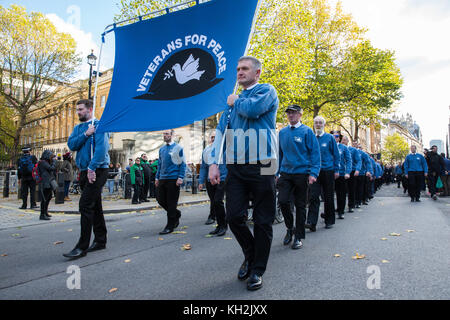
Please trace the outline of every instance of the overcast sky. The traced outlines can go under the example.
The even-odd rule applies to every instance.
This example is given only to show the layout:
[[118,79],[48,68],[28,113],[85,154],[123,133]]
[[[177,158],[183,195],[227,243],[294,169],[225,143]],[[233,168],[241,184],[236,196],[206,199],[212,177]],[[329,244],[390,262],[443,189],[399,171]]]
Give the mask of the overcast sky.
[[[445,141],[449,120],[450,92],[449,84],[450,72],[450,40],[448,36],[450,31],[450,0],[341,0],[345,11],[352,14],[358,25],[369,29],[367,36],[377,48],[394,50],[404,81],[402,90],[404,97],[400,103],[398,114],[411,113],[415,121],[420,125],[423,135],[424,146],[428,146],[430,139],[440,139]],[[88,68],[85,59],[92,48],[98,57],[100,46],[100,36],[106,26],[112,23],[114,14],[118,12],[116,4],[119,0],[58,0],[31,0],[11,1],[0,0],[4,7],[14,3],[26,6],[29,11],[39,11],[47,15],[60,31],[70,32],[78,43],[78,51],[84,59],[80,74],[84,78],[88,78]],[[101,71],[114,66],[114,37],[112,33],[107,36],[101,63]],[[329,0],[333,3],[337,1]]]

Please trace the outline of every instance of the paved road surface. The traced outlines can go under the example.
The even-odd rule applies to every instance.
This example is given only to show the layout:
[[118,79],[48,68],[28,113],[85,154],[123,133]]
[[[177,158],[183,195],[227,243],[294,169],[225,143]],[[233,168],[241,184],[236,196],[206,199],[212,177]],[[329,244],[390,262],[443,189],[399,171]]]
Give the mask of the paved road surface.
[[[321,223],[316,233],[307,232],[303,249],[295,251],[281,244],[286,229],[283,224],[275,225],[272,249],[263,289],[252,293],[246,290],[245,283],[236,280],[236,273],[244,257],[231,231],[224,237],[205,238],[212,227],[204,225],[208,212],[208,205],[182,207],[182,218],[179,230],[187,233],[159,236],[158,232],[165,226],[165,214],[161,211],[149,211],[142,213],[107,215],[108,249],[90,254],[80,260],[68,261],[61,254],[72,250],[79,234],[79,221],[77,217],[55,216],[51,222],[37,223],[37,214],[27,213],[22,217],[23,225],[18,227],[18,220],[10,227],[0,220],[0,277],[0,299],[223,299],[418,299],[450,299],[450,280],[448,269],[450,262],[450,198],[444,198],[434,201],[425,196],[422,203],[411,203],[395,185],[383,187],[367,207],[345,215],[345,220],[336,220],[336,227],[327,231]],[[71,264],[81,267],[81,290],[68,290],[66,282],[69,276],[66,272]],[[380,289],[368,289],[367,280],[375,275],[367,269],[380,271]],[[192,250],[184,251],[180,248],[187,243],[191,244]],[[351,258],[357,253],[367,257],[357,260]],[[401,236],[390,236],[394,232]],[[111,288],[118,289],[109,294]]]

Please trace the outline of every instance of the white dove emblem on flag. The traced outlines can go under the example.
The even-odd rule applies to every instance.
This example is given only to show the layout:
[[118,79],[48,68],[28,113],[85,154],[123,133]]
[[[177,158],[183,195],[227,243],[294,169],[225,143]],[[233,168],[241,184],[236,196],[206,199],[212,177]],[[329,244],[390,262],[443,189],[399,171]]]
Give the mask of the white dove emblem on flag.
[[[199,58],[195,60],[192,53],[182,67],[178,63],[173,66],[172,69],[174,71],[177,82],[182,85],[189,81],[194,79],[199,80],[205,71],[198,71],[199,63]],[[169,74],[165,74],[166,76],[164,80],[170,77],[172,74],[169,70]]]

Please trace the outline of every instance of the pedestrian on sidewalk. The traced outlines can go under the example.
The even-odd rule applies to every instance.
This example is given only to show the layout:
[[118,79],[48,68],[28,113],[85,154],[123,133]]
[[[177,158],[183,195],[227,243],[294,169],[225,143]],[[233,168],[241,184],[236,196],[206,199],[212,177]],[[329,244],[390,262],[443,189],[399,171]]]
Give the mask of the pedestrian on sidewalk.
[[140,202],[149,202],[148,198],[149,196],[149,192],[151,176],[151,171],[152,171],[150,162],[148,160],[147,156],[144,152],[141,156],[141,159],[140,163],[143,169],[144,178],[143,183],[143,185],[141,189],[141,193]]
[[108,172],[107,185],[109,192],[110,197],[114,192],[114,187],[115,179],[118,173],[118,172],[113,163],[110,163],[109,165]]
[[73,180],[74,177],[73,172],[72,160],[72,156],[71,152],[66,152],[63,156],[64,161],[61,167],[61,172],[63,173],[64,177],[64,197],[65,195],[64,201],[72,201],[69,197],[69,191],[70,185]]
[[437,180],[440,175],[443,168],[445,168],[445,163],[443,159],[437,152],[437,146],[433,145],[430,150],[426,155],[426,159],[428,167],[428,176],[427,174],[428,182],[428,189],[430,193],[430,197],[434,200],[437,200],[436,191],[436,184]]
[[119,192],[119,186],[123,185],[122,184],[122,168],[119,162],[118,164],[117,162],[116,167],[117,175],[115,176],[114,183],[114,190],[117,192]]
[[[103,213],[101,192],[107,180],[110,158],[108,153],[110,133],[95,133],[99,122],[96,118],[92,125],[93,113],[93,101],[88,99],[78,101],[76,107],[77,114],[81,123],[76,126],[68,140],[69,149],[73,151],[77,151],[76,164],[80,171],[80,185],[82,192],[79,202],[80,220],[81,228],[79,241],[71,252],[63,255],[68,258],[78,258],[84,256],[89,252],[104,249],[106,248],[107,236],[107,231]],[[94,233],[94,242],[89,247],[92,230]]]
[[[336,209],[339,219],[344,219],[344,215],[345,211],[346,201],[348,190],[348,181],[350,177],[352,170],[352,160],[350,152],[346,144],[342,143],[344,138],[340,131],[334,131],[330,132],[332,133],[338,146],[340,154],[339,177],[335,181],[335,187],[337,204]],[[349,139],[345,137],[347,144]]]
[[40,186],[41,201],[40,206],[40,220],[50,220],[51,215],[48,212],[48,207],[51,200],[53,192],[57,189],[56,174],[56,158],[54,154],[49,150],[44,150],[44,151],[38,164],[38,168],[39,176],[41,177]]
[[133,192],[132,204],[139,204],[141,203],[142,195],[142,191],[144,184],[144,170],[142,166],[141,165],[141,158],[136,158],[136,159],[133,165],[130,169],[130,175],[131,183],[133,187],[134,193]]
[[335,209],[334,200],[335,180],[339,177],[340,161],[340,153],[335,138],[324,130],[326,122],[324,118],[318,115],[314,120],[314,126],[316,137],[319,143],[321,156],[321,169],[317,181],[310,186],[310,201],[307,219],[309,226],[316,226],[318,219],[320,204],[320,198],[321,190],[323,190],[324,198],[324,214],[320,216],[325,219],[325,229],[331,229],[335,223]]
[[400,188],[403,173],[402,164],[400,161],[395,168],[394,171],[398,188]]
[[428,168],[427,163],[423,155],[417,153],[416,146],[412,145],[410,149],[411,153],[406,156],[404,163],[404,168],[405,176],[408,180],[408,186],[409,194],[411,198],[411,202],[420,202],[420,195],[421,187],[425,178],[428,174]]
[[174,130],[168,130],[163,132],[163,137],[165,144],[159,151],[158,170],[156,174],[155,185],[157,189],[157,202],[167,211],[167,223],[163,230],[160,233],[161,235],[171,233],[178,227],[181,213],[177,208],[180,192],[180,186],[182,185],[186,169],[186,165],[182,147],[173,141]]
[[209,165],[213,163],[211,156],[215,139],[215,133],[212,133],[210,137],[210,143],[204,150],[202,154],[202,163],[200,168],[199,189],[202,190],[206,186],[207,193],[210,200],[210,212],[207,220],[204,224],[209,225],[213,223],[217,220],[217,227],[208,234],[219,236],[225,235],[227,228],[226,216],[224,204],[225,184],[227,173],[226,165],[224,164],[219,165],[220,175],[220,184],[212,185],[208,177],[209,169]]
[[26,209],[27,207],[28,192],[30,192],[30,208],[32,209],[37,208],[35,196],[36,192],[36,183],[32,176],[32,171],[34,167],[37,162],[37,158],[33,155],[31,155],[31,147],[27,145],[22,148],[23,155],[19,159],[17,165],[18,171],[18,178],[20,186],[20,193],[22,201],[22,206],[18,209]]
[[[261,72],[261,63],[257,58],[245,56],[239,59],[237,69],[237,77],[239,85],[244,89],[239,96],[232,94],[228,96],[227,101],[229,108],[222,115],[216,132],[216,136],[224,137],[227,129],[232,129],[235,134],[239,135],[249,131],[256,133],[254,138],[246,139],[242,136],[244,143],[228,149],[224,145],[227,152],[226,159],[228,173],[225,187],[226,199],[226,213],[229,226],[242,249],[245,259],[238,272],[238,280],[244,280],[248,278],[247,285],[247,290],[256,290],[262,287],[262,277],[265,271],[269,257],[273,234],[272,224],[275,218],[276,204],[275,171],[273,167],[276,160],[276,115],[279,102],[276,91],[272,85],[258,83]],[[215,153],[214,162],[209,169],[209,179],[214,186],[220,183],[220,171],[218,165],[220,154],[222,139],[216,139],[214,146]],[[253,196],[253,213],[254,235],[246,224],[246,210],[248,208],[250,192]],[[257,155],[250,150],[266,150]]]
[[441,175],[441,179],[443,186],[444,193],[440,196],[450,196],[450,159],[446,158],[444,153],[441,153],[441,157],[442,157],[444,161],[445,167],[442,168]]
[[[295,250],[302,248],[305,237],[306,207],[308,186],[314,184],[319,176],[320,166],[320,149],[319,144],[312,129],[305,125],[301,121],[303,111],[301,107],[297,105],[290,105],[286,110],[289,125],[279,132],[279,169],[277,174],[278,200],[287,230],[286,234],[283,240],[284,245],[289,245],[294,237],[291,248]],[[294,195],[294,201],[296,212],[294,228],[294,217],[292,212],[291,203],[292,195]],[[315,232],[315,226],[309,226],[310,230]]]

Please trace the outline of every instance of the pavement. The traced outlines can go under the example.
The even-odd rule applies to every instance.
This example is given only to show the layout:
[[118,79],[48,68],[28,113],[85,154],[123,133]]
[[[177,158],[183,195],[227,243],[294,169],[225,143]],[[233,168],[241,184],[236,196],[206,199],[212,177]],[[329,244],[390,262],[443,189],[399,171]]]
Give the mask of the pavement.
[[[107,249],[90,253],[78,260],[68,260],[61,255],[71,250],[79,237],[79,218],[73,215],[56,215],[48,222],[33,224],[26,218],[38,216],[30,212],[16,212],[10,214],[23,214],[21,225],[4,226],[2,213],[0,235],[0,299],[62,300],[159,300],[163,299],[174,300],[366,300],[432,299],[441,300],[450,299],[450,279],[447,274],[450,260],[450,198],[440,198],[435,201],[424,195],[421,203],[412,203],[395,184],[383,187],[369,205],[346,214],[344,220],[337,220],[334,228],[327,231],[321,221],[315,234],[307,231],[303,249],[293,250],[281,243],[286,230],[284,224],[274,225],[274,236],[263,288],[254,292],[246,290],[245,282],[237,281],[236,274],[244,258],[240,248],[230,230],[224,237],[207,237],[214,226],[204,224],[209,212],[209,204],[188,205],[181,208],[181,222],[177,233],[161,236],[157,233],[165,226],[166,216],[164,211],[157,209],[106,215],[108,234]],[[80,290],[69,285],[74,278],[73,268],[80,271]],[[185,244],[190,244],[191,250],[182,250]]]

